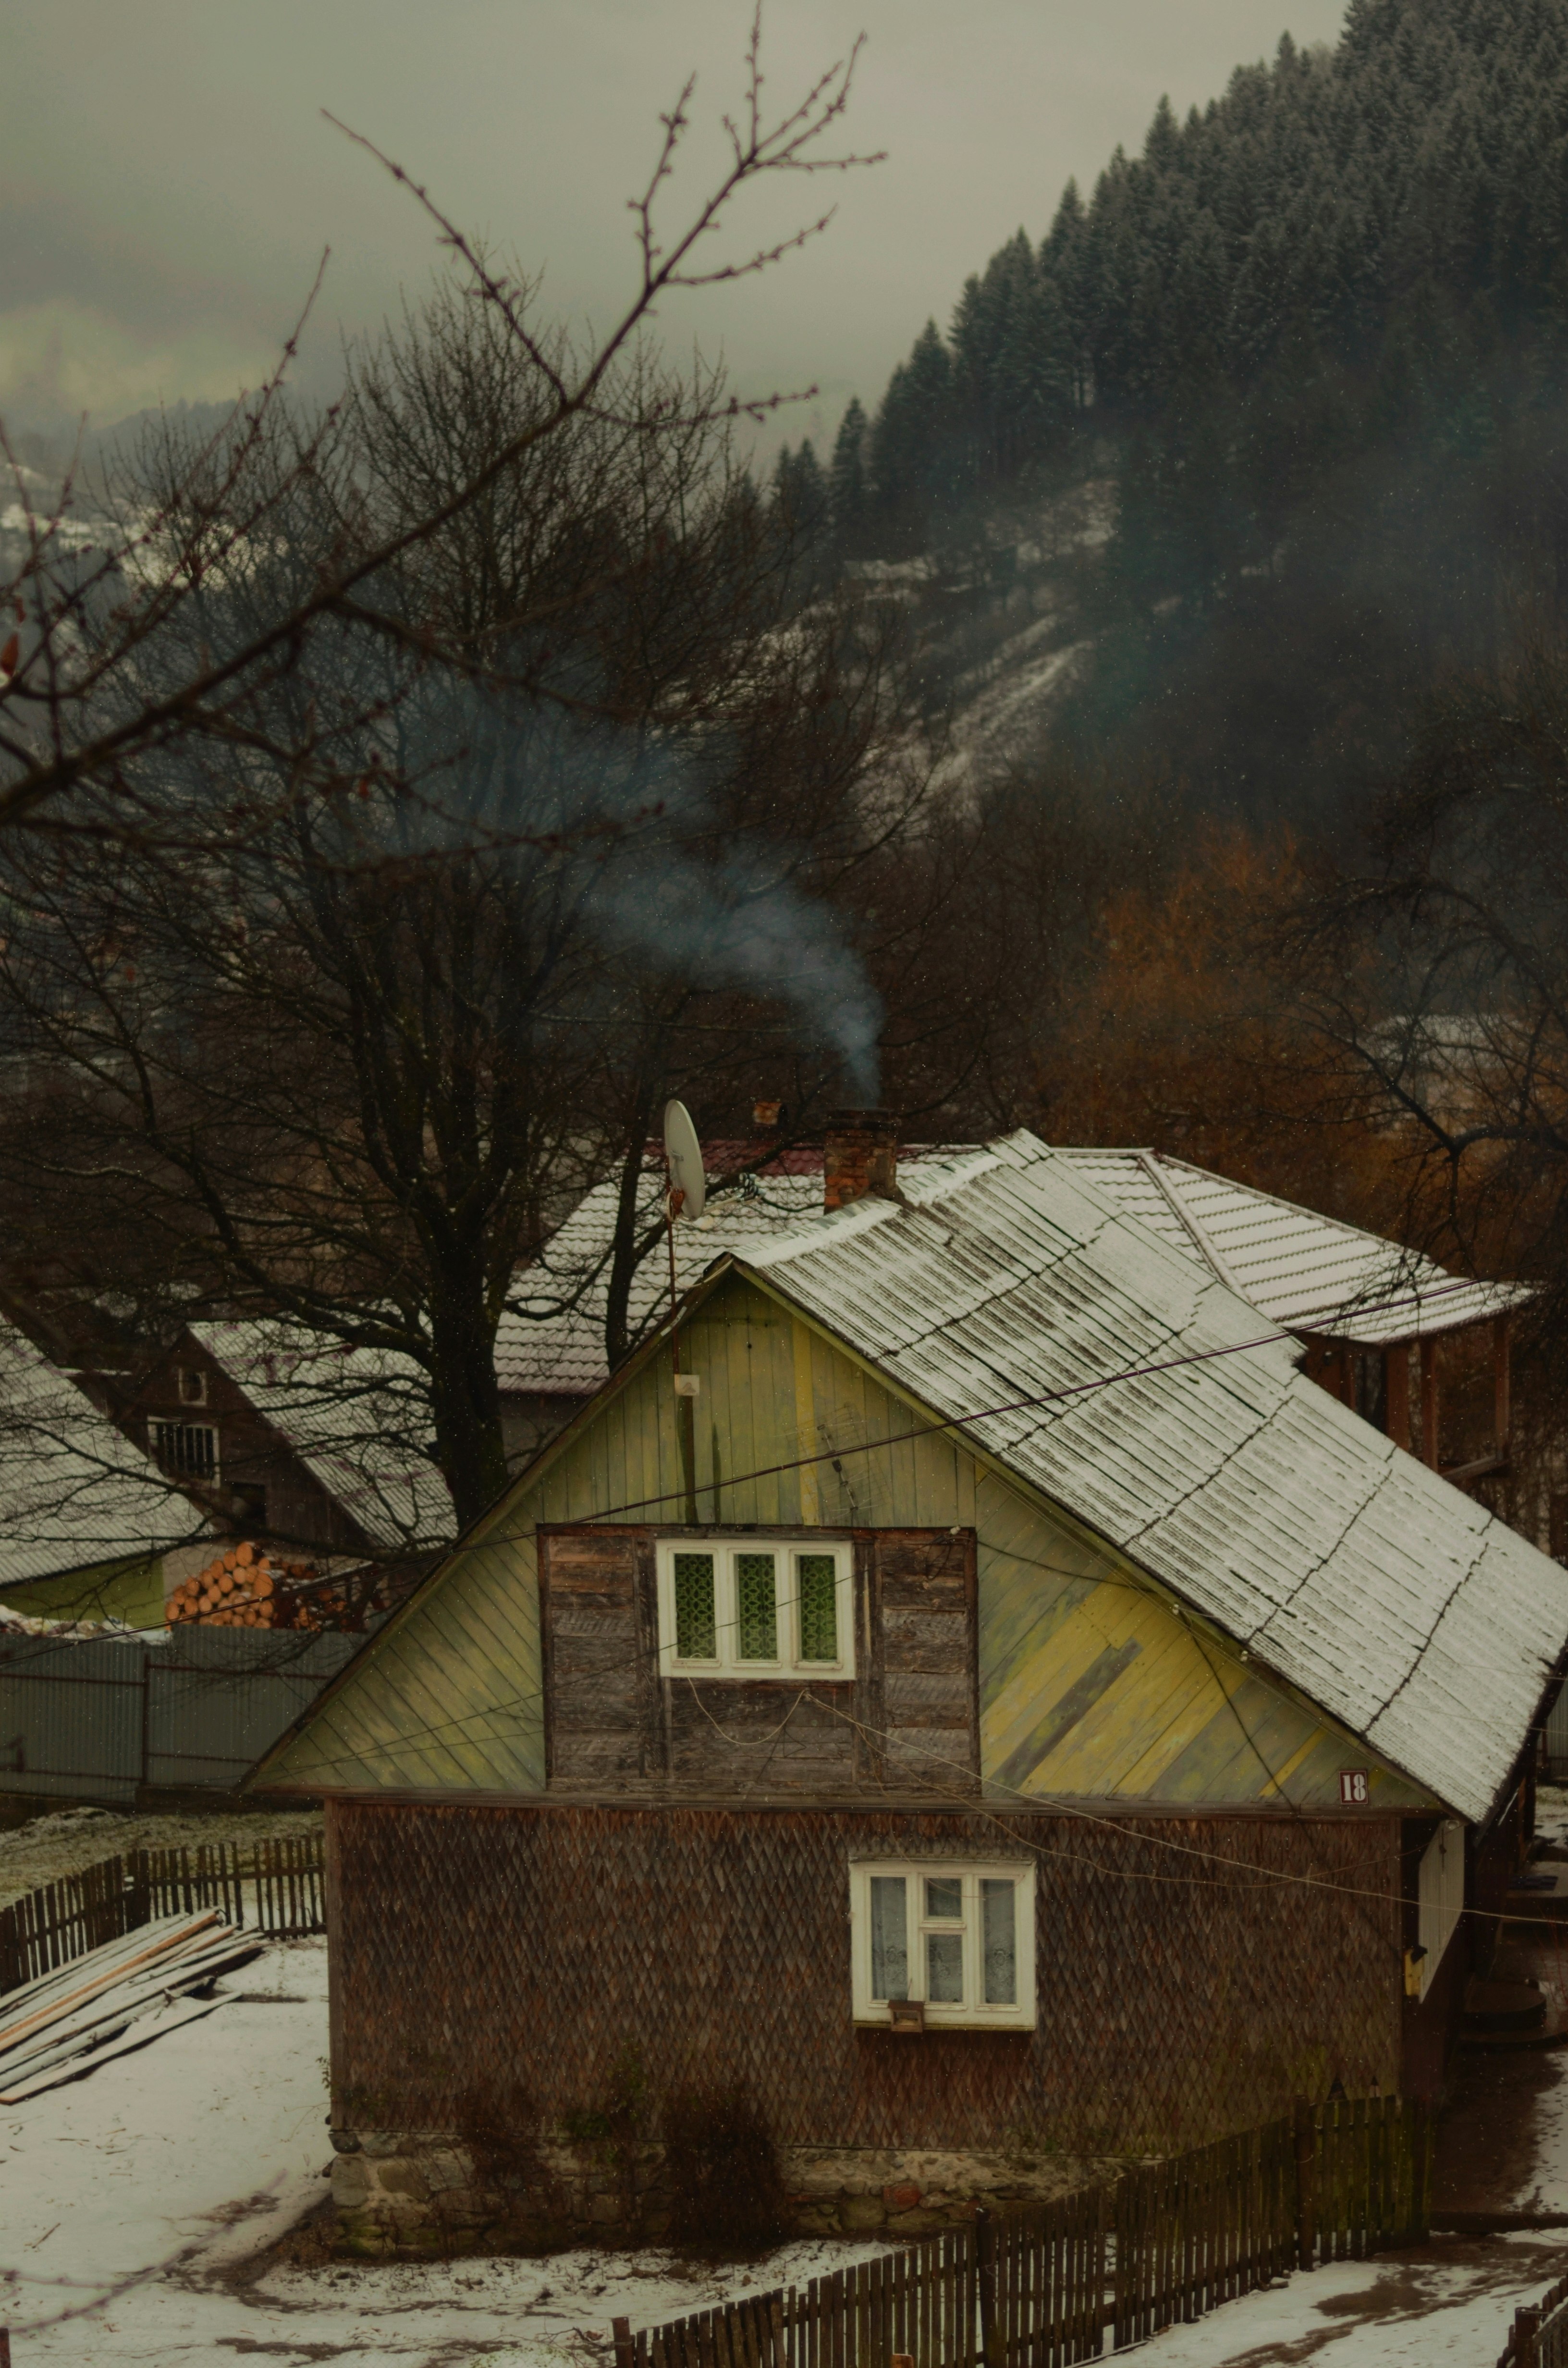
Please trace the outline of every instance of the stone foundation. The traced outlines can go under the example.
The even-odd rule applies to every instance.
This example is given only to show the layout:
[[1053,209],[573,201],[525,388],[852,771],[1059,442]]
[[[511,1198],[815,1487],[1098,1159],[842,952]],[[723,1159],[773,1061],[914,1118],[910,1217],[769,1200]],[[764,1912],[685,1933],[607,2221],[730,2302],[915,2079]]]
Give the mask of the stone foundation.
[[[654,2143],[503,2146],[452,2134],[334,2131],[333,2193],[345,2249],[371,2256],[500,2250],[542,2251],[588,2242],[614,2247],[657,2243],[667,2234],[672,2205],[662,2146]],[[1117,2159],[1046,2155],[796,2146],[780,2149],[779,2163],[788,2192],[791,2233],[912,2238],[971,2217],[980,2203],[1000,2207],[1037,2203],[1115,2177],[1124,2166]]]

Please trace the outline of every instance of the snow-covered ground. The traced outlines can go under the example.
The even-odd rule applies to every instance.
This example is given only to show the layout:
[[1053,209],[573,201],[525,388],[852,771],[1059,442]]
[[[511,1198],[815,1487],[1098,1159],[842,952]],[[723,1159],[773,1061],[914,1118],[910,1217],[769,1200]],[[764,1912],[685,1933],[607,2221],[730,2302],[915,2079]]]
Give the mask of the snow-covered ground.
[[28,1891],[84,1870],[92,1863],[138,1849],[195,1848],[222,1841],[251,1842],[280,1837],[302,1837],[322,1832],[324,1820],[320,1810],[204,1811],[183,1814],[144,1814],[70,1804],[12,1827],[0,1827],[0,1907]]
[[[75,2082],[0,2113],[0,2324],[11,2323],[15,2368],[232,2368],[236,2357],[349,2363],[349,2368],[598,2368],[608,2357],[611,2317],[654,2325],[742,2290],[798,2281],[879,2248],[822,2242],[790,2246],[766,2261],[716,2273],[658,2255],[583,2251],[547,2259],[383,2266],[279,2260],[267,2250],[325,2196],[326,1943],[316,1940],[278,1944],[224,1985],[237,1996],[213,2014]],[[1419,2252],[1317,2271],[1155,2338],[1146,2349],[1156,2368],[1252,2368],[1324,2359],[1336,2368],[1492,2368],[1516,2308],[1568,2270],[1568,2230],[1486,2238],[1438,2238]],[[1529,2123],[1505,2204],[1568,2213],[1568,2055],[1541,2054],[1518,2109]],[[38,2324],[108,2294],[88,2317]]]
[[[324,1940],[278,1944],[223,1985],[238,1997],[200,2021],[17,2108],[0,2108],[0,2274],[15,2272],[15,2286],[0,2285],[0,2325],[9,2317],[16,2368],[226,2368],[249,2352],[283,2363],[328,2361],[360,2368],[462,2368],[482,2361],[516,2368],[591,2368],[608,2355],[611,2317],[654,2325],[746,2287],[792,2282],[881,2248],[824,2242],[791,2246],[768,2260],[715,2275],[659,2255],[578,2252],[540,2260],[464,2260],[449,2264],[274,2266],[255,2276],[256,2259],[326,2194],[326,1952]],[[34,2326],[159,2263],[159,2274],[127,2288],[85,2319]]]

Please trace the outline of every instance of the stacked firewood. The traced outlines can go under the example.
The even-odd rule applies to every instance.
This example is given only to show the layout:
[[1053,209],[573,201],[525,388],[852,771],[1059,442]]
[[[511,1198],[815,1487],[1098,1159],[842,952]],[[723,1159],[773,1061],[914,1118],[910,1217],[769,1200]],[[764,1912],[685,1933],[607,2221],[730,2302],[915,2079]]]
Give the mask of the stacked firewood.
[[304,1564],[276,1565],[266,1549],[245,1542],[227,1549],[201,1572],[180,1584],[170,1595],[166,1608],[167,1622],[260,1628],[292,1624],[285,1592],[316,1577],[313,1568]]

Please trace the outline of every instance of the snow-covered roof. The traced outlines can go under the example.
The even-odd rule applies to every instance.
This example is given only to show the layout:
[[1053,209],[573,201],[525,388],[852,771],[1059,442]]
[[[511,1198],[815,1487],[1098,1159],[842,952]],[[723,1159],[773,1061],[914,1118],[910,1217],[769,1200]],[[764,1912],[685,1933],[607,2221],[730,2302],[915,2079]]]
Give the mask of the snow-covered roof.
[[1095,1530],[1394,1765],[1469,1819],[1484,1818],[1506,1780],[1568,1640],[1568,1572],[1307,1380],[1290,1338],[1270,1338],[1251,1302],[1110,1196],[1086,1165],[1021,1133],[964,1156],[902,1171],[905,1204],[871,1197],[756,1241],[743,1259],[905,1390]]
[[[502,1392],[588,1395],[608,1377],[608,1366],[605,1342],[609,1260],[615,1235],[619,1187],[613,1179],[590,1191],[552,1236],[540,1259],[518,1276],[517,1307],[503,1314],[495,1346],[496,1376]],[[823,1206],[824,1156],[819,1147],[789,1153],[780,1160],[765,1160],[736,1187],[710,1197],[703,1219],[676,1225],[676,1288],[683,1292],[697,1282],[717,1256],[727,1250],[744,1256]],[[642,1261],[633,1277],[629,1305],[630,1336],[635,1341],[668,1308],[668,1255],[661,1241]],[[647,1167],[639,1186],[639,1228],[653,1225],[668,1183],[662,1157]],[[901,1176],[965,1157],[969,1146],[915,1146],[900,1154]],[[710,1176],[727,1172],[744,1157],[746,1146],[709,1144],[703,1153]]]
[[271,1320],[196,1325],[190,1332],[378,1549],[407,1551],[445,1542],[454,1531],[453,1509],[444,1477],[422,1449],[431,1430],[427,1380],[413,1360],[387,1350],[348,1347],[296,1326]]
[[1506,1312],[1532,1295],[1521,1285],[1457,1281],[1428,1258],[1369,1232],[1153,1150],[1074,1148],[1059,1155],[1188,1256],[1199,1258],[1262,1312],[1288,1327],[1371,1346],[1444,1332]]
[[75,1383],[13,1326],[0,1323],[0,1586],[22,1583],[132,1555],[155,1554],[200,1533],[202,1520],[189,1502]]
[[[1196,1263],[1227,1281],[1261,1312],[1285,1326],[1370,1346],[1450,1330],[1504,1312],[1530,1296],[1518,1285],[1458,1281],[1429,1259],[1378,1235],[1186,1162],[1143,1149],[1066,1148],[1059,1153]],[[503,1393],[586,1396],[608,1376],[605,1323],[608,1265],[617,1219],[618,1186],[613,1180],[590,1190],[551,1239],[541,1260],[518,1277],[519,1309],[503,1315],[495,1346],[497,1378]],[[710,1201],[703,1220],[676,1227],[676,1285],[684,1291],[726,1249],[742,1256],[822,1207],[823,1155],[820,1148],[794,1150]],[[668,1260],[661,1244],[643,1258],[632,1281],[629,1312],[631,1339],[658,1319],[669,1294]],[[900,1153],[900,1177],[949,1166],[975,1146],[916,1144]],[[663,1161],[650,1162],[640,1187],[639,1225],[653,1224],[666,1186]],[[742,1165],[746,1145],[709,1144],[703,1151],[710,1177]]]

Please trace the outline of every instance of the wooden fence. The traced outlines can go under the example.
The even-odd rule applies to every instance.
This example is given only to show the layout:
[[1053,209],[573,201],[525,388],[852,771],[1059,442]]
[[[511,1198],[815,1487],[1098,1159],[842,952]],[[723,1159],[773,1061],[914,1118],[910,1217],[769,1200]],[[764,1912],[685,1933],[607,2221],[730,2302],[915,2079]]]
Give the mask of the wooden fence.
[[27,1895],[0,1912],[0,1995],[161,1916],[217,1906],[230,1922],[283,1937],[324,1931],[324,1844],[320,1835],[155,1850],[139,1850],[106,1860]]
[[1510,2336],[1496,2368],[1568,2368],[1568,2277],[1550,2288],[1539,2304],[1517,2310]]
[[1165,2161],[1131,2168],[1117,2182],[1001,2216],[981,2210],[971,2224],[804,2285],[760,2294],[632,2335],[628,2320],[615,2321],[617,2368],[890,2368],[900,2355],[918,2368],[1061,2368],[1102,2355],[1107,2331],[1119,2351],[1301,2268],[1417,2240],[1427,2233],[1433,2127],[1426,2107],[1393,2097],[1300,2106],[1295,2116]]

